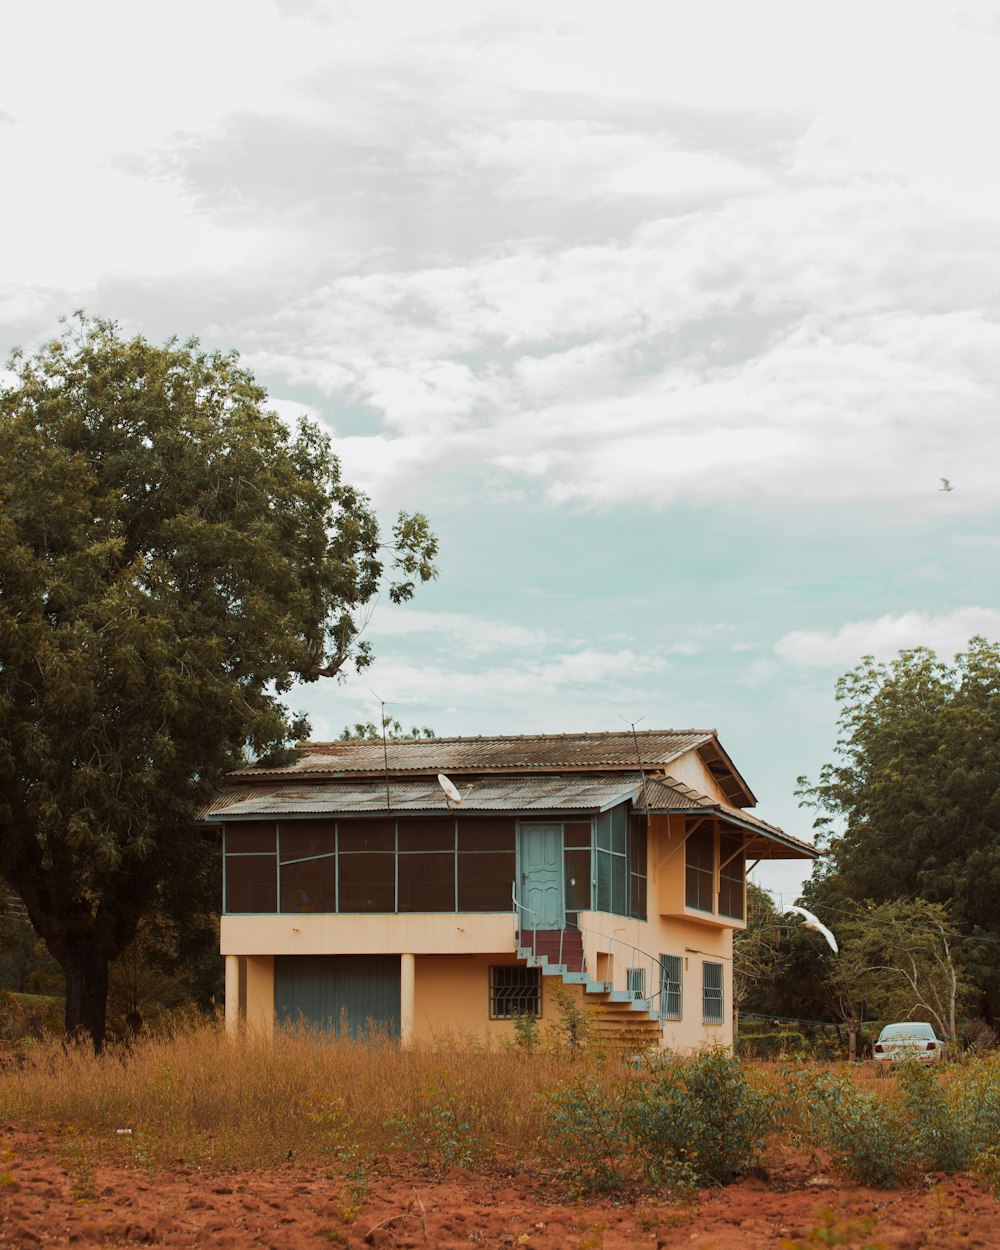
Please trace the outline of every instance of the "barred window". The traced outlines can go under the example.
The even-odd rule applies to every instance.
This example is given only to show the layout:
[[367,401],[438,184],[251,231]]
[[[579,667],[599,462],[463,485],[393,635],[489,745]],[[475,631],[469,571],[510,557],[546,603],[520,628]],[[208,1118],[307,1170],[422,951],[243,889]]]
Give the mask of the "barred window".
[[724,1019],[723,1002],[723,964],[705,961],[703,965],[703,1021],[707,1024],[722,1024]]
[[660,960],[660,1016],[662,1020],[673,1020],[678,1021],[682,1019],[682,984],[683,966],[681,957],[661,953]]
[[490,966],[489,973],[489,1019],[511,1019],[523,1014],[537,1017],[541,1015],[540,969],[515,965]]
[[627,968],[627,990],[631,997],[637,1000],[643,1000],[646,996],[646,969],[641,967]]

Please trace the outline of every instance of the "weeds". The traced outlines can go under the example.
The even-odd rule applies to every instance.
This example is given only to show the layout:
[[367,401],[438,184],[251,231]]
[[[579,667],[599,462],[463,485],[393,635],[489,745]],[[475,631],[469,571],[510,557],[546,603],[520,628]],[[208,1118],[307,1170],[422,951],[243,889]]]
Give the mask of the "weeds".
[[683,1059],[671,1056],[658,1061],[649,1072],[610,1082],[587,1077],[547,1097],[548,1141],[563,1174],[584,1187],[601,1190],[620,1188],[640,1180],[656,1188],[682,1192],[705,1182],[725,1183],[755,1163],[776,1120],[776,1098],[751,1086],[736,1060],[720,1050],[708,1050]]
[[[365,1203],[378,1160],[404,1151],[435,1170],[505,1166],[535,1168],[541,1149],[557,1174],[575,1190],[647,1190],[675,1201],[696,1185],[727,1182],[756,1163],[770,1131],[799,1133],[804,1143],[829,1153],[836,1168],[866,1183],[887,1188],[919,1171],[973,1171],[994,1194],[1000,1190],[1000,1056],[993,1054],[943,1068],[903,1067],[891,1081],[874,1081],[862,1069],[744,1066],[722,1051],[702,1051],[688,1057],[666,1055],[639,1068],[582,1041],[589,1023],[585,1008],[575,998],[536,1043],[528,1025],[525,1045],[493,1046],[458,1038],[406,1051],[387,1039],[363,1042],[300,1031],[230,1039],[212,1025],[182,1029],[97,1058],[86,1048],[41,1041],[0,1081],[0,1121],[45,1125],[54,1135],[74,1192],[81,1198],[93,1191],[96,1164],[107,1156],[150,1171],[179,1162],[206,1171],[282,1166],[288,1161],[327,1169],[343,1190],[344,1214],[351,1217]],[[9,1173],[9,1162],[0,1157],[0,1187]]]
[[885,1250],[885,1243],[867,1241],[876,1226],[876,1216],[870,1216],[857,1219],[842,1218],[830,1207],[823,1207],[817,1213],[820,1221],[803,1239],[784,1239],[779,1243],[782,1250],[813,1250],[817,1247],[841,1246],[861,1250]]
[[897,1103],[856,1085],[849,1075],[807,1072],[796,1082],[799,1094],[805,1104],[807,1130],[813,1140],[829,1149],[836,1167],[852,1178],[877,1188],[892,1188],[913,1172],[917,1162],[907,1117]]
[[656,1184],[677,1187],[708,1181],[725,1184],[754,1164],[763,1150],[767,1135],[777,1124],[777,1101],[774,1095],[752,1087],[738,1061],[721,1049],[701,1050],[683,1061],[670,1055],[654,1066],[652,1079],[640,1085],[629,1123],[649,1179]]

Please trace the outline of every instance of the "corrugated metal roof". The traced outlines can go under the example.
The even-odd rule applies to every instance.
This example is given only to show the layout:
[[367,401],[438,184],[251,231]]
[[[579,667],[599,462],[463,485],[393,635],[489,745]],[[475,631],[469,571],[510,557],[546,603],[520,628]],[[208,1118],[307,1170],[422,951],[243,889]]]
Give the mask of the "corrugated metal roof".
[[[243,786],[222,792],[200,812],[200,819],[208,821],[262,816],[325,815],[387,811],[385,782],[353,780],[295,786],[289,783]],[[461,812],[518,811],[597,811],[629,798],[641,784],[638,775],[586,777],[568,776],[519,779],[489,779],[475,782],[468,791],[462,786]],[[389,808],[395,812],[446,812],[447,806],[444,794],[436,780],[389,781]]]
[[[463,790],[460,812],[595,812],[634,797],[636,809],[656,813],[702,813],[719,817],[753,835],[747,843],[747,855],[756,858],[817,858],[816,848],[757,818],[701,793],[669,776],[646,779],[644,788],[638,772],[592,776],[570,775],[563,777],[493,778],[479,779]],[[245,784],[223,791],[198,814],[206,822],[236,819],[398,812],[443,812],[448,810],[444,795],[436,780],[390,780],[388,809],[385,781],[350,779],[297,785],[287,780],[253,785]]]
[[[567,769],[608,770],[637,769],[637,745],[644,770],[660,767],[689,750],[715,738],[715,730],[650,730],[634,734],[630,731],[616,732],[391,740],[386,745],[390,775],[408,772],[457,774]],[[380,775],[387,765],[382,741],[300,743],[298,760],[283,768],[249,768],[232,773],[232,777],[359,774]]]
[[636,802],[636,806],[650,812],[691,812],[704,811],[706,815],[712,813],[737,825],[745,831],[761,835],[747,843],[748,856],[763,858],[818,858],[820,853],[815,847],[748,813],[703,794],[669,776],[648,779]]

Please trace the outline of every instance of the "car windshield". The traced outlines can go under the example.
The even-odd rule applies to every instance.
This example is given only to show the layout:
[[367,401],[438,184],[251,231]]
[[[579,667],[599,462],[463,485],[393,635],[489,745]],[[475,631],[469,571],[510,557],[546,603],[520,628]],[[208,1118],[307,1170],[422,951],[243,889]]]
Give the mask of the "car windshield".
[[932,1027],[926,1023],[902,1023],[885,1026],[878,1040],[882,1041],[905,1038],[909,1038],[925,1040],[931,1040],[935,1038]]

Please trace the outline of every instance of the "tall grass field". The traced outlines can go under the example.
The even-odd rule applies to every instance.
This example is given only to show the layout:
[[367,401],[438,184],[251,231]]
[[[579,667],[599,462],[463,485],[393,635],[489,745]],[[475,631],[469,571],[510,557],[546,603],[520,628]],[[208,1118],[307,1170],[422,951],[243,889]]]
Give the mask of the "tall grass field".
[[435,1046],[402,1049],[394,1040],[350,1041],[308,1031],[228,1037],[216,1023],[190,1025],[97,1057],[87,1048],[47,1041],[0,1062],[0,1116],[7,1122],[46,1131],[93,1156],[145,1168],[180,1165],[205,1171],[248,1170],[295,1164],[320,1167],[363,1188],[370,1176],[397,1160],[441,1172],[457,1166],[486,1173],[500,1168],[550,1174],[578,1192],[677,1188],[725,1182],[790,1146],[821,1151],[833,1171],[886,1189],[927,1171],[974,1171],[996,1192],[1000,1187],[1000,1057],[991,1054],[934,1069],[909,1065],[881,1080],[865,1068],[739,1061],[721,1051],[643,1059],[553,1043],[489,1047],[461,1039],[443,1039]]

